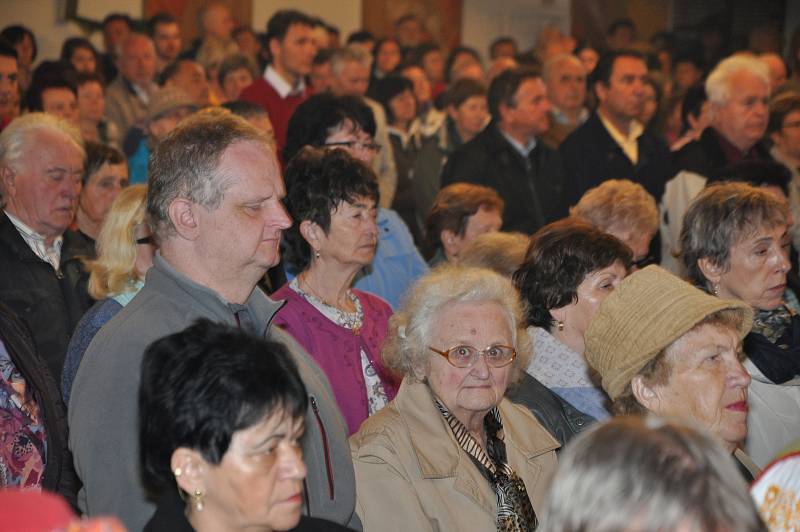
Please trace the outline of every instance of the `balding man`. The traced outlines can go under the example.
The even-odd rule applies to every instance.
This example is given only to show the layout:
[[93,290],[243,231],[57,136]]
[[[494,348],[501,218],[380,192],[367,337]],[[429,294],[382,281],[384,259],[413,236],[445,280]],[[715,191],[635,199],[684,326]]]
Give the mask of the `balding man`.
[[586,81],[587,77],[585,68],[579,58],[570,54],[559,54],[547,61],[544,66],[543,73],[543,78],[552,107],[550,112],[551,126],[547,133],[542,136],[542,141],[551,148],[557,149],[570,133],[585,122],[589,116],[589,112],[585,105],[586,95]]
[[138,33],[132,33],[118,45],[117,63],[119,74],[113,83],[108,86],[105,97],[105,112],[106,118],[116,124],[123,139],[133,126],[140,126],[143,119],[147,112],[147,105],[151,96],[158,88],[154,80],[156,72],[156,54],[153,42],[148,36]]
[[137,397],[141,362],[145,348],[156,339],[180,331],[201,318],[239,327],[256,335],[286,344],[291,353],[310,396],[302,445],[307,471],[304,508],[308,514],[356,527],[354,473],[347,440],[347,429],[324,372],[296,342],[270,322],[282,303],[270,300],[256,285],[269,268],[278,263],[281,234],[292,222],[282,204],[285,190],[278,161],[268,137],[241,118],[226,112],[211,110],[187,118],[156,147],[150,162],[147,215],[160,247],[142,289],[131,302],[100,330],[86,351],[74,381],[69,406],[70,446],[83,487],[78,501],[87,514],[117,514],[130,530],[141,530],[155,509],[148,500],[138,472]]
[[771,92],[774,92],[786,82],[788,74],[786,65],[782,57],[778,54],[771,52],[760,54],[759,60],[767,66],[769,72]]
[[30,113],[14,120],[0,135],[0,193],[5,204],[0,221],[0,299],[26,323],[35,341],[37,350],[46,362],[53,376],[59,380],[69,339],[75,326],[91,302],[81,272],[80,256],[92,254],[82,238],[67,230],[75,215],[80,191],[85,156],[80,133],[74,126],[55,116],[41,113]]

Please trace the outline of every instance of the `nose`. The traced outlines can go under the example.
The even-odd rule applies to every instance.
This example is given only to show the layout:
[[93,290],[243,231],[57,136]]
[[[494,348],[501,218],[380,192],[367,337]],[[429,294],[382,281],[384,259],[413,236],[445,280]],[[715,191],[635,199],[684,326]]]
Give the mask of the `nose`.
[[271,214],[272,214],[271,225],[272,225],[283,230],[290,228],[293,222],[292,218],[288,213],[283,203],[278,201],[277,203]]
[[788,252],[785,248],[780,248],[777,254],[777,258],[776,271],[783,273],[787,273],[791,268],[791,263],[789,259]]
[[369,221],[366,229],[368,234],[369,235],[377,239],[378,232],[377,219],[369,216]]
[[477,378],[481,380],[485,380],[489,378],[490,370],[484,353],[479,353],[477,356],[477,360],[471,369],[470,374]]
[[732,387],[740,387],[747,388],[752,380],[750,375],[739,360],[736,360],[732,366],[729,377],[729,382]]
[[301,480],[305,478],[307,473],[307,469],[302,457],[302,453],[299,447],[292,445],[288,445],[288,447],[283,454],[281,464],[281,473],[284,478],[291,479]]

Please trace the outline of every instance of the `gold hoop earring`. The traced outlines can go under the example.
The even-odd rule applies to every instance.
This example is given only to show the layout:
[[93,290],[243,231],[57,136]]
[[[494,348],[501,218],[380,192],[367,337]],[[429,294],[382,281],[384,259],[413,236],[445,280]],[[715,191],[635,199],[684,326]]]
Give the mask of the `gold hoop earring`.
[[713,287],[713,295],[718,297],[719,295],[719,283],[716,283]]
[[564,329],[564,322],[560,320],[558,320],[557,323],[557,327],[558,331],[563,331]]

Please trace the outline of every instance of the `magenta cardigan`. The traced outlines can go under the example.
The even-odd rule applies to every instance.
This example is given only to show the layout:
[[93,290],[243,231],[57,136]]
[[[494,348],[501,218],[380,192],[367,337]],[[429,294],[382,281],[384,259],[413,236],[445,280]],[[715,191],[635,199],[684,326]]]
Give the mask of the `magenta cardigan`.
[[272,295],[273,300],[287,300],[272,322],[284,329],[294,337],[316,361],[327,375],[339,407],[347,422],[350,434],[357,432],[361,424],[368,416],[368,402],[360,355],[362,347],[384,385],[389,400],[394,399],[401,381],[383,366],[379,355],[388,331],[388,321],[392,313],[391,307],[380,297],[355,289],[351,289],[357,297],[364,313],[364,322],[358,335],[351,330],[340,326],[326,317],[304,298],[289,287],[287,283]]

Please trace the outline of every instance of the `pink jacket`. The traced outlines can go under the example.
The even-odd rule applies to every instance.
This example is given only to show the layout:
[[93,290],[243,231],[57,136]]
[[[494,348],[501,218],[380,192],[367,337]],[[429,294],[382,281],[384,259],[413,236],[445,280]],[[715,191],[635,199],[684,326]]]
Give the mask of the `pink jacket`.
[[364,323],[357,336],[353,331],[335,324],[286,284],[270,296],[277,300],[287,300],[285,304],[277,314],[273,322],[293,336],[316,361],[327,375],[339,407],[347,422],[350,434],[357,432],[361,424],[368,416],[369,410],[360,353],[362,347],[384,385],[389,400],[395,398],[400,380],[383,366],[379,355],[388,331],[388,321],[393,312],[391,308],[382,298],[356,289],[352,292],[357,296],[364,312]]

